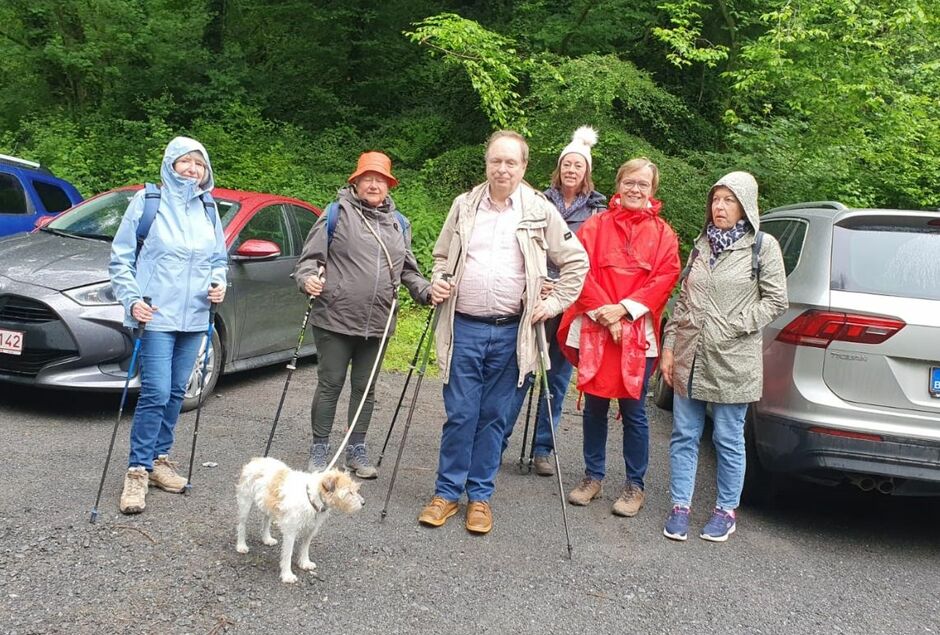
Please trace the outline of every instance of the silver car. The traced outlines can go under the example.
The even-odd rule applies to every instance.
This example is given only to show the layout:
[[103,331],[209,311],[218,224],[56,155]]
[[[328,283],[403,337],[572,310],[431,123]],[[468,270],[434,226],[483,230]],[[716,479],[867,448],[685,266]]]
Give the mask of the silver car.
[[[811,202],[776,208],[761,217],[761,229],[779,239],[788,276],[789,310],[764,329],[764,390],[762,399],[750,408],[746,427],[747,469],[744,497],[756,502],[774,493],[778,474],[787,473],[828,484],[849,482],[862,489],[905,495],[940,493],[940,212],[849,208],[837,202]],[[672,397],[664,389],[656,394],[657,403],[664,406]]]
[[[68,210],[33,233],[0,239],[0,381],[77,390],[121,391],[126,380],[133,343],[129,331],[122,327],[123,309],[115,300],[108,277],[111,241],[131,197],[141,185],[108,191]],[[247,369],[291,359],[307,301],[290,277],[307,234],[320,211],[306,202],[281,196],[216,188],[213,193],[222,219],[229,256],[228,291],[216,319],[205,382],[205,396],[212,392],[220,373]],[[183,409],[195,408],[200,399],[202,350],[186,391]],[[300,355],[313,355],[316,351],[312,337],[307,337]],[[139,373],[135,372],[130,387],[139,388]]]

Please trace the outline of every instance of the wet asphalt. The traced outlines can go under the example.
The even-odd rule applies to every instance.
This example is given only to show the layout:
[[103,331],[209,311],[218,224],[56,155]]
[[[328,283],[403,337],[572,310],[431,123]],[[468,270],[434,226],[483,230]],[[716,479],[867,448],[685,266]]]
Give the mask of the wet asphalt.
[[[116,508],[127,451],[128,417],[122,422],[96,525],[88,522],[118,404],[118,396],[68,393],[0,385],[0,633],[522,633],[940,633],[940,500],[891,498],[850,489],[794,484],[770,507],[740,509],[737,533],[725,544],[707,543],[693,535],[683,544],[662,537],[662,524],[668,509],[668,444],[671,416],[650,404],[651,448],[646,505],[637,517],[625,520],[609,513],[624,476],[618,425],[612,422],[604,495],[585,508],[567,507],[573,557],[569,560],[556,481],[518,470],[521,423],[504,458],[493,503],[495,529],[485,537],[470,535],[463,527],[463,510],[439,530],[418,526],[415,516],[432,493],[443,412],[440,381],[429,377],[422,388],[385,521],[379,519],[405,419],[402,412],[377,480],[362,483],[367,505],[357,516],[331,516],[311,550],[318,571],[302,574],[296,586],[280,584],[277,573],[278,548],[260,544],[257,516],[250,522],[248,555],[235,553],[235,483],[242,464],[262,452],[286,375],[278,366],[224,377],[202,411],[191,496],[151,491],[145,514],[123,517]],[[316,380],[314,364],[307,362],[295,371],[271,454],[296,468],[305,465],[310,437],[309,406]],[[579,414],[573,396],[565,403],[559,446],[565,491],[577,484],[581,471]],[[385,373],[379,379],[377,406],[367,441],[376,459],[405,377]],[[693,532],[705,522],[714,498],[714,452],[704,443],[693,509]],[[181,415],[175,457],[186,468],[195,415]],[[341,437],[342,425],[335,426],[334,445]]]

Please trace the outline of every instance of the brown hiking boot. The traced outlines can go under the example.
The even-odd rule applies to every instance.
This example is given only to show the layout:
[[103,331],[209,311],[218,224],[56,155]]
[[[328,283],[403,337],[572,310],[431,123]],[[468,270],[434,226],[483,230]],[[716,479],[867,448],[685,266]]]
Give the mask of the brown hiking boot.
[[602,485],[601,481],[585,476],[576,488],[571,491],[568,496],[569,503],[579,506],[585,506],[592,500],[602,494]]
[[475,501],[467,503],[466,528],[469,532],[482,535],[488,533],[492,528],[493,520],[490,505],[485,501]]
[[126,473],[120,503],[120,511],[125,514],[135,514],[144,511],[146,505],[145,500],[148,487],[148,473],[144,467],[130,467]]
[[427,526],[438,527],[442,526],[446,520],[458,512],[458,503],[449,501],[439,496],[434,496],[429,503],[423,509],[418,518],[419,523]]
[[187,479],[177,474],[175,469],[176,463],[170,461],[167,455],[160,455],[154,461],[153,470],[150,475],[150,482],[157,487],[166,491],[174,493],[178,493],[183,491],[187,483]]
[[645,492],[633,483],[627,483],[624,488],[620,496],[614,503],[612,507],[612,513],[619,516],[632,517],[636,515],[642,507],[645,501]]
[[555,472],[554,469],[554,463],[551,456],[546,455],[542,456],[534,456],[534,466],[536,474],[543,476],[553,476]]

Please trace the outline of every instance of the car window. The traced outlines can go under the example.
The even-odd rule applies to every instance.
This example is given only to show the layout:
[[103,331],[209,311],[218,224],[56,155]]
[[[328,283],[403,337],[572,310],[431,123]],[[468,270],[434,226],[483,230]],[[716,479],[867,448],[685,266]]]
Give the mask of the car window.
[[66,192],[61,188],[53,184],[33,179],[32,184],[38,195],[46,211],[52,213],[57,213],[69,208],[72,204]]
[[855,223],[851,226],[834,226],[830,289],[894,296],[940,300],[940,257],[940,227],[923,218],[914,219],[907,217],[896,224],[887,222]]
[[7,214],[27,214],[29,210],[27,204],[25,192],[19,180],[13,175],[0,173],[0,213]]
[[68,213],[59,216],[48,224],[45,228],[77,235],[100,237],[113,239],[129,203],[136,191],[130,190],[120,190],[107,193],[78,205]]
[[284,215],[280,204],[266,206],[260,210],[252,217],[241,231],[233,244],[235,248],[246,240],[253,239],[262,239],[276,243],[284,256],[292,255],[290,243]]
[[798,265],[804,242],[807,223],[801,220],[791,219],[783,219],[779,220],[770,220],[761,222],[760,228],[775,237],[780,245],[783,257],[786,275],[790,274]]
[[316,222],[318,217],[308,209],[295,205],[289,205],[288,207],[295,220],[298,232],[296,244],[299,245],[298,250],[301,249],[309,233]]

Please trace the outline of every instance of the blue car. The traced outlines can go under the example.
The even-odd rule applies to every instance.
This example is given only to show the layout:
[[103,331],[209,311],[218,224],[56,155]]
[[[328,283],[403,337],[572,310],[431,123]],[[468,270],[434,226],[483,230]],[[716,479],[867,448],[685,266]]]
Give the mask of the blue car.
[[51,218],[84,199],[75,187],[66,181],[56,177],[47,169],[33,162],[0,154],[0,237],[33,230],[40,221]]

